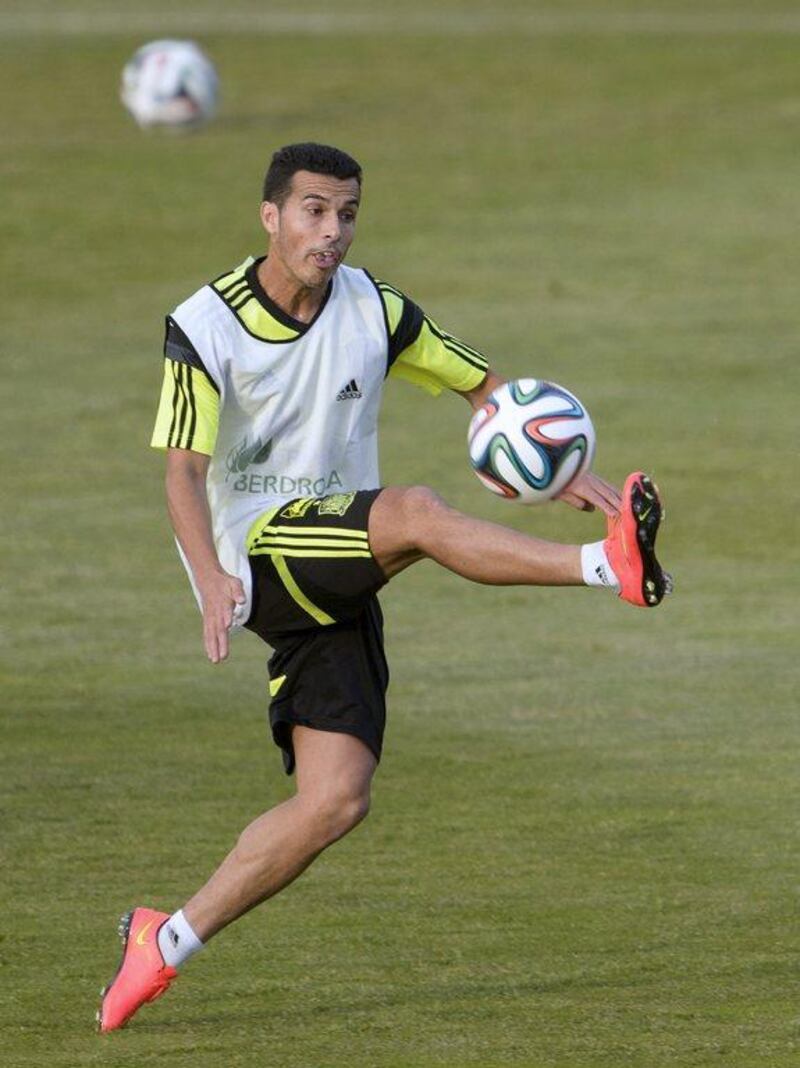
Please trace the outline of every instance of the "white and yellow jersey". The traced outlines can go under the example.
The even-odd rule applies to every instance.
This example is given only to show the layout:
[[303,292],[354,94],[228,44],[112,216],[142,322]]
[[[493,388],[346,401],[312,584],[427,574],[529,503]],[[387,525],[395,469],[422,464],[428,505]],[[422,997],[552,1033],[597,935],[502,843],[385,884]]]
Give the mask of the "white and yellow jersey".
[[446,388],[466,392],[481,383],[488,367],[484,356],[443,331],[403,294],[360,269],[339,266],[319,310],[309,323],[296,322],[271,301],[257,280],[258,260],[250,259],[196,292],[167,318],[164,379],[152,442],[153,447],[190,449],[210,456],[207,486],[215,543],[222,567],[242,580],[248,601],[237,609],[234,625],[242,626],[251,611],[251,577],[245,542],[251,524],[264,512],[284,500],[379,487],[377,424],[383,383],[388,373],[403,376],[435,394]]

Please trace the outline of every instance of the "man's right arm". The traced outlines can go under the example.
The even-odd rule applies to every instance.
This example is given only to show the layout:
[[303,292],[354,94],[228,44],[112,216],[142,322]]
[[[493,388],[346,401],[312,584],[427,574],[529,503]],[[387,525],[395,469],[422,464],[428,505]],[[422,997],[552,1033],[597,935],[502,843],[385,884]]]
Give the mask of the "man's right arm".
[[229,646],[229,633],[236,604],[244,603],[246,597],[241,581],[222,569],[214,544],[211,518],[206,489],[206,477],[210,460],[208,455],[185,449],[167,448],[166,489],[169,514],[175,534],[187,558],[202,602],[205,653],[213,664],[227,658]]
[[172,316],[167,316],[164,348],[164,375],[158,411],[151,444],[167,453],[166,485],[168,508],[174,531],[189,564],[202,604],[205,650],[213,664],[228,656],[228,636],[235,604],[245,602],[245,595],[240,580],[224,571],[219,561],[213,540],[212,523],[206,489],[206,477],[211,457],[215,449],[219,420],[219,389],[192,342]]

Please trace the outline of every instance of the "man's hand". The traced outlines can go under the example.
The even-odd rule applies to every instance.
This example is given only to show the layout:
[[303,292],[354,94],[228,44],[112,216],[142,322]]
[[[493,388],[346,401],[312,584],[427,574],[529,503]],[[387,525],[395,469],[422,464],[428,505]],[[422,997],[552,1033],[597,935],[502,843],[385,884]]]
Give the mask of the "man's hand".
[[210,661],[215,664],[228,656],[228,633],[232,624],[235,606],[244,603],[246,599],[242,581],[222,569],[215,547],[205,481],[211,457],[189,450],[170,448],[167,454],[166,488],[169,511],[174,530],[188,560],[203,605],[203,627],[205,651]]
[[205,576],[202,582],[198,581],[203,607],[203,625],[204,643],[207,656],[212,663],[217,663],[227,658],[229,650],[229,631],[233,621],[235,605],[245,603],[246,597],[242,583],[238,578],[222,571],[214,571]]
[[616,487],[591,472],[585,472],[571,483],[567,489],[556,498],[580,510],[587,511],[592,511],[599,507],[606,515],[612,517],[618,515],[621,503],[621,493]]

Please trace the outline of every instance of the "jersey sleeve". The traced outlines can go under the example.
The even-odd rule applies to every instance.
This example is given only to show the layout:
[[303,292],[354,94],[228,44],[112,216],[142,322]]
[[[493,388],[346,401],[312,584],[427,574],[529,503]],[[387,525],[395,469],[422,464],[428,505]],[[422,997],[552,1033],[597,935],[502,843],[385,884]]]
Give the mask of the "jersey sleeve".
[[483,381],[488,369],[487,360],[481,353],[444,331],[412,301],[398,290],[382,282],[377,282],[378,288],[385,308],[389,337],[389,373],[396,377],[404,378],[437,396],[444,388],[464,392],[475,388]]
[[164,373],[156,420],[151,440],[151,446],[158,449],[181,448],[212,455],[215,447],[219,420],[219,392],[190,340],[173,319],[168,316],[164,348]]

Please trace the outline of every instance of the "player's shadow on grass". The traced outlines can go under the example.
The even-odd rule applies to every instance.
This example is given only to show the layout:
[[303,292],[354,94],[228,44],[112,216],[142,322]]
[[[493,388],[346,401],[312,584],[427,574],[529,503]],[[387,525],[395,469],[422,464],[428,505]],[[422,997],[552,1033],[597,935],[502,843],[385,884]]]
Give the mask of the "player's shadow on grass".
[[644,987],[660,980],[656,973],[642,973],[619,976],[577,975],[516,981],[498,979],[444,984],[421,984],[409,989],[388,990],[344,999],[326,997],[324,1006],[316,999],[313,1005],[303,1006],[297,1000],[283,1007],[276,1006],[268,986],[259,994],[247,991],[246,1000],[259,1002],[254,1008],[242,1009],[240,994],[235,1011],[199,1012],[195,1015],[186,1004],[161,1021],[137,1020],[135,1029],[156,1034],[182,1026],[196,1034],[198,1029],[245,1025],[264,1026],[267,1006],[271,1025],[278,1028],[290,1023],[294,1027],[306,1021],[313,1026],[328,1018],[335,1020],[343,1017],[372,1019],[377,1011],[417,1006],[427,1008],[438,1006],[444,1018],[456,1019],[467,1013],[474,1018],[479,1003],[487,1018],[495,1017],[499,1004],[535,996],[604,989],[612,990]]

